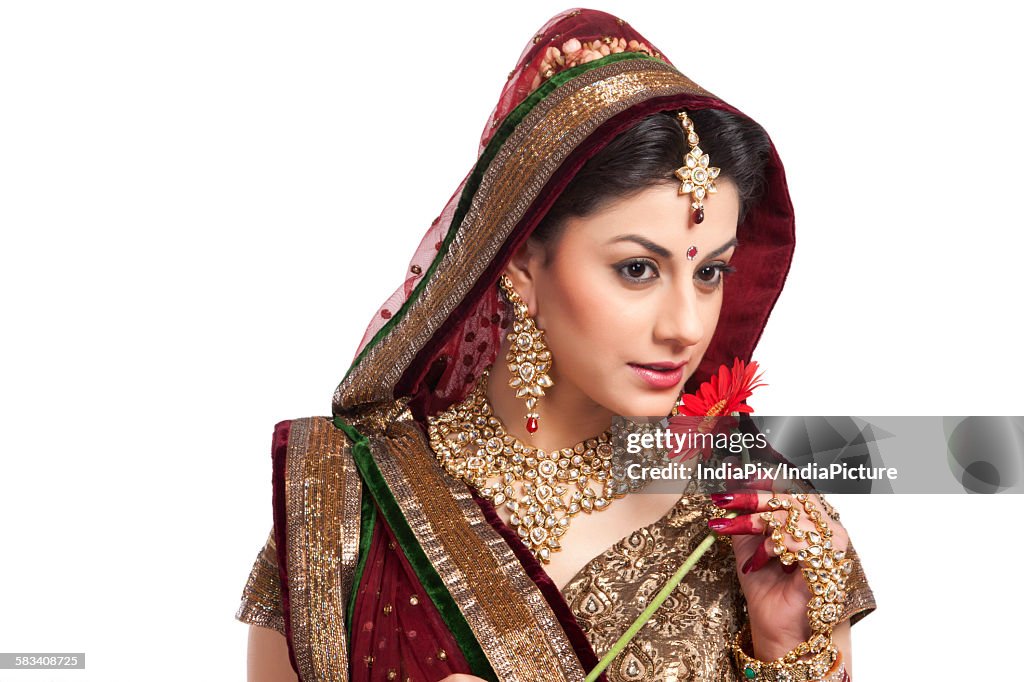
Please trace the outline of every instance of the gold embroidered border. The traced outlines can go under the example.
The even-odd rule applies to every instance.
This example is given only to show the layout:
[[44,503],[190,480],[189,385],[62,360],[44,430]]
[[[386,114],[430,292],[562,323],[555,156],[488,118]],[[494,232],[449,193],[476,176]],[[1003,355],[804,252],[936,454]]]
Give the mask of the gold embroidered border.
[[285,631],[274,532],[271,530],[265,543],[258,554],[246,583],[235,618],[245,623],[274,629],[284,635]]
[[287,570],[294,654],[302,681],[347,682],[349,665],[345,615],[347,595],[351,592],[359,542],[361,481],[352,457],[348,437],[324,416],[293,420],[290,431],[285,472],[287,527]]
[[443,475],[424,436],[410,419],[395,423],[387,438],[370,438],[370,445],[375,461],[410,525],[421,547],[444,582],[468,622],[499,679],[508,682],[544,680],[548,682],[582,682],[586,676],[564,631],[535,583],[528,577],[509,546],[488,523],[466,487]]
[[608,119],[638,103],[657,97],[680,94],[711,95],[671,66],[655,60],[627,59],[592,69],[560,86],[532,109],[511,134],[489,166],[452,243],[418,299],[383,339],[369,349],[361,362],[336,389],[333,409],[337,413],[345,406],[391,398],[393,387],[416,355],[472,287],[558,167],[574,149]]
[[873,592],[868,583],[859,557],[851,542],[847,549],[847,557],[853,560],[853,573],[848,577],[846,593],[847,597],[843,610],[838,618],[839,623],[849,618],[852,625],[876,609],[876,604]]

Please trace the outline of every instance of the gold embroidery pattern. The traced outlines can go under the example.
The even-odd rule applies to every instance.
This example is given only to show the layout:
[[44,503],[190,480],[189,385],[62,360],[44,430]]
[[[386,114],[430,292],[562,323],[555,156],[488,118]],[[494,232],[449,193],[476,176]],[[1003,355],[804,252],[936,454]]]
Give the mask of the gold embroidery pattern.
[[285,634],[275,541],[272,530],[265,544],[257,556],[242,594],[240,605],[235,615],[236,619],[249,624],[270,628]]
[[873,593],[867,581],[860,559],[851,543],[847,549],[847,556],[853,560],[854,570],[848,578],[847,598],[843,612],[839,616],[838,623],[849,618],[851,625],[855,624],[864,617],[876,609],[876,605]]
[[[715,543],[607,670],[608,682],[670,682],[683,681],[724,682],[742,679],[734,667],[727,644],[744,622],[744,600],[736,573],[736,562],[731,543]],[[663,519],[635,531],[589,562],[561,591],[600,659],[605,654],[707,533],[706,523],[716,510],[705,495],[684,495]],[[850,580],[850,601],[856,614],[852,623],[874,609],[874,599],[857,561],[860,580]],[[857,559],[851,545],[849,555]]]
[[338,414],[345,406],[391,398],[392,389],[415,356],[471,288],[558,167],[577,146],[612,116],[651,98],[685,94],[712,96],[670,65],[649,59],[627,59],[590,70],[562,85],[531,110],[517,126],[488,167],[468,211],[441,263],[417,300],[383,339],[369,349],[361,362],[336,389],[333,410]]
[[[716,542],[607,670],[609,682],[679,680],[732,680],[730,676],[721,677],[722,671],[733,671],[726,642],[743,622],[742,596],[735,573],[735,563],[730,544]],[[706,520],[715,514],[707,497],[684,495],[664,518],[627,536],[587,564],[561,591],[599,657],[603,656],[707,533]],[[599,603],[605,609],[594,611]]]
[[286,464],[286,497],[288,552],[288,584],[294,652],[301,678],[311,680],[348,680],[348,642],[344,619],[347,596],[351,590],[359,537],[361,481],[352,458],[348,437],[324,416],[293,420],[290,431]]
[[371,439],[371,448],[376,462],[424,551],[458,604],[499,678],[510,682],[542,679],[552,681],[583,682],[584,673],[565,634],[537,586],[526,575],[511,549],[486,520],[465,486],[446,475],[434,459],[424,435],[412,421],[401,421],[391,428],[387,439]]

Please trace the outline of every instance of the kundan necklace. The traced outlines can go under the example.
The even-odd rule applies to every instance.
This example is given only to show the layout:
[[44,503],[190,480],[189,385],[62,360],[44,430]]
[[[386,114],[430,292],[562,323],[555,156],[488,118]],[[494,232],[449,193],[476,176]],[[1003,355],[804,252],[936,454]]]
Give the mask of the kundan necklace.
[[[559,539],[567,530],[572,517],[582,511],[588,513],[606,509],[612,500],[626,494],[610,480],[613,450],[609,431],[566,448],[547,452],[525,444],[507,432],[503,424],[494,414],[486,395],[490,366],[482,374],[473,390],[463,401],[428,419],[430,445],[438,459],[452,476],[464,481],[497,506],[504,504],[511,514],[510,523],[541,563],[549,563],[551,553],[561,549]],[[604,483],[601,495],[596,493],[591,486],[595,482]],[[487,478],[500,475],[500,482],[488,486]]]

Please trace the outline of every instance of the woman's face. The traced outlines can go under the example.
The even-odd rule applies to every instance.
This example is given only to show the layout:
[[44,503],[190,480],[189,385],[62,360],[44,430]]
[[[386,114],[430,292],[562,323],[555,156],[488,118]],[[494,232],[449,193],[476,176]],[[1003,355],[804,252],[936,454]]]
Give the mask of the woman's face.
[[582,400],[621,416],[661,416],[669,414],[686,380],[694,372],[709,345],[719,318],[723,293],[723,277],[736,246],[739,200],[735,185],[724,177],[717,181],[718,192],[705,199],[705,221],[693,223],[690,195],[677,195],[678,183],[655,186],[585,218],[570,218],[553,246],[546,266],[544,248],[530,241],[516,254],[506,271],[542,330],[553,357],[550,374],[555,384],[545,392],[560,400]]

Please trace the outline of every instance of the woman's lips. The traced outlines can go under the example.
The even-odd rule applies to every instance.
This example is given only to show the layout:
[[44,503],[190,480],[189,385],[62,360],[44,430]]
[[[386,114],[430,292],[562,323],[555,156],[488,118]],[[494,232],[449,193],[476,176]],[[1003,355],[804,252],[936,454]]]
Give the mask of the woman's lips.
[[655,368],[659,366],[640,365],[629,363],[629,366],[645,381],[654,388],[661,389],[671,388],[676,386],[681,382],[685,366],[685,362],[675,367],[661,363],[665,368]]

